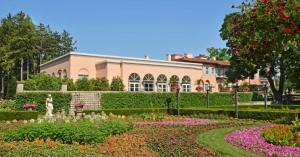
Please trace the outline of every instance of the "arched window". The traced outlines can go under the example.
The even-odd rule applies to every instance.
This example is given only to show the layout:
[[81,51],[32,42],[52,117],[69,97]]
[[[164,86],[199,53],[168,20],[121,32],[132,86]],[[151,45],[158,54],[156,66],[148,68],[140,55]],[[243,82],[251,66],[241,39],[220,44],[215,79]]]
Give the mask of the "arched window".
[[145,91],[154,91],[154,78],[152,74],[146,74],[143,79],[144,92]]
[[140,77],[137,73],[133,73],[131,74],[130,74],[129,78],[128,87],[129,91],[133,91],[134,92],[139,91],[140,87]]
[[190,92],[191,90],[191,80],[189,76],[184,76],[182,79],[182,91],[185,92]]
[[167,85],[168,87],[167,81],[167,77],[165,75],[161,74],[160,74],[157,79],[157,91],[162,92],[167,92]]
[[179,77],[176,75],[172,75],[170,78],[170,84],[178,84],[179,82]]
[[83,68],[79,70],[78,78],[80,79],[84,78],[88,78],[89,76],[89,71],[87,69]]

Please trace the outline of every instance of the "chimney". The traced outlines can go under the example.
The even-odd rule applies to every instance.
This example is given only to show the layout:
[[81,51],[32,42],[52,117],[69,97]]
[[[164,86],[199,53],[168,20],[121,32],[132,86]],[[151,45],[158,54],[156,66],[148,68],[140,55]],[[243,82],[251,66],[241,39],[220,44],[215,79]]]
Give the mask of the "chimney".
[[145,55],[144,58],[145,59],[149,60],[151,58],[147,55]]
[[168,54],[166,56],[166,61],[171,61],[171,56],[172,55]]
[[173,60],[178,59],[183,57],[183,55],[181,54],[172,54],[171,56],[171,60]]
[[187,58],[193,58],[193,57],[192,53],[184,53],[184,57]]

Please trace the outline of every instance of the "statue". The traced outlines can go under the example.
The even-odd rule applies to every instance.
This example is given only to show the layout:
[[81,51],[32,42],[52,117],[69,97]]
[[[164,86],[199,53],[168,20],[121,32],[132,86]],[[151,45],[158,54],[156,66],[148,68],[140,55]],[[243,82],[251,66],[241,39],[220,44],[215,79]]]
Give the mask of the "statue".
[[48,98],[46,98],[46,110],[47,108],[46,115],[48,117],[52,117],[53,115],[52,114],[53,110],[53,106],[52,102],[53,100],[51,94],[50,95],[49,93]]

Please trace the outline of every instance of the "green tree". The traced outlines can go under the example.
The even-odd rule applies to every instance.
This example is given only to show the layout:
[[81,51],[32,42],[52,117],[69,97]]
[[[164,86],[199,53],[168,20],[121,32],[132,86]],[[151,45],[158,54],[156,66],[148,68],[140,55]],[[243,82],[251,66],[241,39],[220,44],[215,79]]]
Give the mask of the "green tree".
[[93,90],[96,91],[108,91],[110,90],[109,85],[109,81],[104,77],[100,78],[93,79],[91,80],[93,85]]
[[[281,103],[285,82],[295,71],[294,69],[299,68],[299,62],[300,56],[299,52],[300,30],[300,4],[299,0],[295,1],[275,0],[256,0],[252,2],[247,1],[235,7],[241,11],[227,15],[224,20],[221,31],[221,37],[227,41],[227,45],[231,50],[227,52],[231,55],[231,68],[234,68],[231,71],[234,75],[236,79],[243,79],[247,77],[251,77],[253,73],[259,70],[261,75],[267,78],[276,101]],[[275,83],[274,78],[279,75],[279,86],[275,88]]]
[[125,86],[122,79],[119,77],[113,77],[110,87],[111,89],[111,91],[123,91]]
[[210,57],[216,57],[216,60],[222,61],[227,60],[231,59],[230,58],[229,54],[228,53],[228,49],[226,48],[217,48],[219,49],[212,47],[211,48],[207,48],[208,54],[209,52]]

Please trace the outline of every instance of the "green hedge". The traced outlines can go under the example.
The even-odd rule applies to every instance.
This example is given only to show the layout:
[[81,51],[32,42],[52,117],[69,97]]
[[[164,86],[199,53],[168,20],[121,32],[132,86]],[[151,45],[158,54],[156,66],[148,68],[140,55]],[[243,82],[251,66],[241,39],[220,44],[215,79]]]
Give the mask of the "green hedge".
[[[239,118],[251,119],[266,120],[274,120],[285,117],[294,118],[298,114],[299,116],[299,110],[298,112],[292,111],[285,111],[259,110],[240,110],[239,113]],[[235,113],[234,110],[224,109],[180,109],[180,114],[185,115],[207,114],[220,114],[225,115],[231,117],[235,117]],[[177,114],[177,110],[176,109],[172,109],[174,110],[171,110],[171,114]]]
[[[132,108],[163,108],[167,107],[168,101],[171,108],[176,106],[176,93],[150,93],[140,92],[136,93],[132,92],[120,92],[116,93],[101,93],[101,104],[104,109],[109,109]],[[180,107],[189,107],[206,106],[206,95],[202,93],[180,93]],[[209,93],[209,102],[210,106],[224,106],[233,104],[232,94],[228,93]],[[240,102],[248,102],[252,100],[253,95],[250,91],[249,93],[239,93]]]
[[34,111],[0,111],[0,121],[9,120],[24,120],[37,119],[38,115],[38,112]]
[[165,108],[145,109],[147,108],[133,108],[131,109],[111,109],[95,110],[84,110],[84,113],[87,114],[91,114],[93,112],[97,114],[103,113],[102,112],[102,111],[106,113],[107,114],[112,113],[116,115],[137,115],[147,113],[166,113],[167,115],[168,111],[166,108]]
[[[44,93],[38,92],[40,93],[36,92],[29,93],[25,92],[27,93],[17,93],[16,98],[16,109],[20,110],[24,110],[23,107],[23,105],[27,103],[31,103],[35,102],[37,104],[37,108],[36,110],[41,113],[47,112],[46,111],[45,101],[49,93],[43,92]],[[51,94],[53,99],[54,113],[63,109],[68,113],[70,107],[70,103],[72,98],[71,93],[53,92]]]

